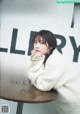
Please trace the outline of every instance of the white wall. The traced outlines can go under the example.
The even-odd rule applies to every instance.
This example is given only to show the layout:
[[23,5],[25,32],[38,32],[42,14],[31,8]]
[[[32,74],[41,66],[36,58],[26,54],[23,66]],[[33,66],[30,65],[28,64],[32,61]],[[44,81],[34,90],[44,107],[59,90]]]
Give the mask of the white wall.
[[[2,7],[1,14],[1,26],[0,37],[1,35],[0,42],[0,48],[5,48],[9,51],[6,52],[0,51],[1,67],[1,84],[8,84],[8,79],[14,76],[18,78],[23,76],[26,77],[26,70],[28,66],[27,63],[28,65],[26,58],[28,50],[30,36],[30,32],[33,31],[38,31],[42,29],[46,29],[50,30],[55,34],[61,35],[65,37],[66,41],[66,44],[62,50],[63,54],[68,60],[72,62],[75,67],[78,68],[80,67],[80,24],[80,7],[77,6],[75,9],[75,23],[73,28],[71,28],[72,16],[73,16],[74,6],[73,4],[56,4],[56,0],[50,0],[52,1],[46,0],[32,0],[34,1],[28,0],[3,0],[1,3],[1,9]],[[38,113],[45,114],[52,114],[53,106],[52,108],[53,102],[52,102],[48,104],[43,104],[37,105],[36,103],[33,107],[33,104],[25,104],[23,114],[31,114],[33,111],[31,110],[35,110],[34,111],[35,114],[40,114]],[[26,53],[24,55],[20,54],[10,53],[12,37],[12,33],[14,28],[18,29],[17,39],[15,48],[19,50],[22,50]],[[74,53],[75,55],[74,51],[73,46],[70,40],[70,36],[73,36],[76,44],[77,48],[79,47],[79,51],[78,55],[77,62],[73,61]],[[10,104],[11,108],[13,107],[15,110],[15,104],[14,106],[12,101]],[[15,114],[15,111],[11,111],[11,113],[9,114]],[[58,40],[58,44],[60,44],[62,40]],[[5,103],[5,101],[1,100],[2,103]],[[46,110],[46,107],[50,108],[48,109],[50,110]],[[16,71],[16,72],[13,71],[17,70]]]

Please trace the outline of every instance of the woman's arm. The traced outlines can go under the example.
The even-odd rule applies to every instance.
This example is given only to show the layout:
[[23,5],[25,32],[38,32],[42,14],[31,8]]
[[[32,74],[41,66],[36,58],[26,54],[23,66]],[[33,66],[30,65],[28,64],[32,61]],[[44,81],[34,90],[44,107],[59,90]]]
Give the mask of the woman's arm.
[[43,63],[44,59],[45,58],[38,60],[31,60],[31,64],[30,68],[28,72],[28,77],[31,81],[31,83],[35,86],[37,86],[35,87],[43,91],[48,91],[52,89],[52,88],[56,89],[62,85],[64,84],[67,79],[65,78],[64,77],[65,69],[64,65],[60,65],[59,63],[55,62],[55,59],[53,64],[53,60],[50,60],[51,62],[48,61],[46,65],[45,64],[45,68]]
[[[53,88],[55,89],[59,88],[59,87],[64,85],[64,83],[66,83],[69,79],[70,81],[70,77],[71,73],[70,73],[71,71],[71,67],[70,69],[68,64],[67,62],[66,62],[62,56],[63,55],[58,54],[50,55],[46,62],[45,66],[45,68],[43,63],[45,58],[44,56],[38,59],[35,57],[38,56],[37,52],[36,54],[33,54],[36,56],[31,57],[31,65],[28,72],[28,77],[34,85],[35,86],[39,89],[43,91],[47,91]],[[40,52],[39,54],[40,57]],[[70,70],[69,72],[69,68]]]

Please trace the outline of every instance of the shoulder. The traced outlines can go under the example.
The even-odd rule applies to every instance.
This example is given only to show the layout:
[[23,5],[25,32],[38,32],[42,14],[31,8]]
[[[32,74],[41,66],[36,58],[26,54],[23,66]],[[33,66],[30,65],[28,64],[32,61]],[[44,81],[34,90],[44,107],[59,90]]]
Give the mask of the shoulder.
[[64,68],[68,67],[68,63],[65,59],[65,58],[61,53],[56,50],[54,50],[54,51],[49,57],[46,62],[45,67],[47,69],[66,69]]
[[47,62],[52,63],[52,62],[55,63],[64,63],[62,62],[66,63],[65,57],[56,49],[55,49],[51,55],[49,57],[47,61]]

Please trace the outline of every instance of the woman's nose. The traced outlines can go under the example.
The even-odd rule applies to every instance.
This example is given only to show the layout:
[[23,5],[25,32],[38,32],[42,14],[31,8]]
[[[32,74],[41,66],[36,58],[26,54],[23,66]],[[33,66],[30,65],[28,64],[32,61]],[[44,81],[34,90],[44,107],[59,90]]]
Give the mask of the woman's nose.
[[36,49],[40,48],[40,46],[38,42],[35,47],[36,47]]

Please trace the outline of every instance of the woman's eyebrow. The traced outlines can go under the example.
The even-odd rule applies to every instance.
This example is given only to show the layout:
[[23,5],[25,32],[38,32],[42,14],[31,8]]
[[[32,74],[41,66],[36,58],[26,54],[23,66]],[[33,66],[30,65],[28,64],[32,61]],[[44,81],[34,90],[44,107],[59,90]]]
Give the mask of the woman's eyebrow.
[[40,41],[43,41],[41,38]]
[[43,41],[43,39],[37,39],[34,41]]

